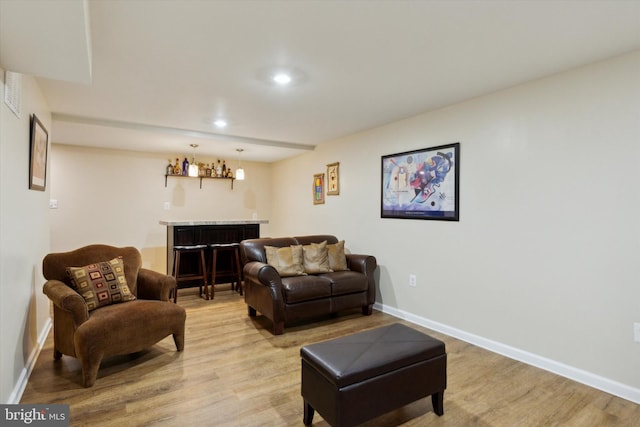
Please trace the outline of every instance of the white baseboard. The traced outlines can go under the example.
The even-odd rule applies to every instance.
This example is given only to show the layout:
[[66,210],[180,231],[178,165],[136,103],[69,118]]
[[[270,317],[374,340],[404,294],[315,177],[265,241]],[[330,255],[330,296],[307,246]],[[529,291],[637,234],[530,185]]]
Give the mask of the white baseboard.
[[28,383],[30,375],[34,368],[35,364],[42,349],[49,333],[52,327],[52,322],[50,318],[48,318],[38,338],[36,345],[29,356],[24,368],[23,368],[13,391],[9,397],[7,404],[19,404],[23,393]]
[[594,374],[535,354],[472,334],[459,329],[412,314],[383,304],[374,303],[375,309],[423,327],[442,333],[504,356],[542,369],[592,387],[640,405],[640,389],[603,377]]

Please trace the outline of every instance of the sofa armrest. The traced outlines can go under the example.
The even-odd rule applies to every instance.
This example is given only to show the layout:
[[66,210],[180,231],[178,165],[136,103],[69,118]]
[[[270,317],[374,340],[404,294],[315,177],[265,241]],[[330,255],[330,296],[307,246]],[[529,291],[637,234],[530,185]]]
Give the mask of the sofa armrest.
[[64,311],[69,313],[73,319],[75,325],[77,326],[85,322],[89,317],[88,307],[84,298],[73,289],[61,281],[57,280],[47,280],[43,287],[43,293],[52,301],[55,306]]
[[368,304],[374,304],[376,296],[375,273],[377,266],[377,261],[375,257],[370,255],[354,254],[346,254],[347,261],[347,265],[350,270],[364,274],[367,278],[368,284],[368,289],[367,300]]
[[254,282],[270,287],[279,294],[281,294],[282,281],[276,269],[272,266],[268,264],[256,261],[245,264],[243,271],[245,280],[250,279],[249,280],[253,279]]
[[372,276],[377,266],[376,258],[370,255],[352,254],[346,254],[347,261],[347,265],[350,270],[362,273],[368,276]]
[[145,268],[141,268],[138,273],[137,284],[137,298],[149,300],[154,300],[169,301],[169,295],[172,289],[174,289],[176,285],[176,281],[174,277]]

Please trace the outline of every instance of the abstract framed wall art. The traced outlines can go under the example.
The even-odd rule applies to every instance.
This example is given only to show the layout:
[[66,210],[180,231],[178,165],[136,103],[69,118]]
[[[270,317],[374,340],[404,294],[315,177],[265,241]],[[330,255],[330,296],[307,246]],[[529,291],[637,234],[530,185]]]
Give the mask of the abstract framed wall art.
[[459,183],[460,161],[460,143],[456,143],[382,156],[381,213],[381,218],[394,218],[440,220],[459,221]]
[[339,188],[339,162],[335,162],[327,165],[327,195],[340,195]]
[[30,170],[29,189],[44,191],[46,186],[46,171],[47,161],[48,139],[48,133],[44,126],[34,113],[32,117],[30,139]]
[[324,204],[324,173],[314,174],[313,187],[313,204]]

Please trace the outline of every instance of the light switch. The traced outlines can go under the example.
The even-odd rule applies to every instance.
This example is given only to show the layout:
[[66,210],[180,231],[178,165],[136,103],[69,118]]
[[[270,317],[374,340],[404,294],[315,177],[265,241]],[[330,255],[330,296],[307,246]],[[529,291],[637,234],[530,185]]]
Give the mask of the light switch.
[[49,205],[50,209],[57,209],[58,207],[58,200],[56,199],[50,199]]

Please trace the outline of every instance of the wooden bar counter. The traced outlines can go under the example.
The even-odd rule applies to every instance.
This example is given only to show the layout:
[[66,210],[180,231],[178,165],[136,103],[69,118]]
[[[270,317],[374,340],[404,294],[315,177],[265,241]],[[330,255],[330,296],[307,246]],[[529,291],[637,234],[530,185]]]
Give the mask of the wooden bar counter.
[[[198,220],[194,221],[160,221],[160,224],[167,226],[167,274],[171,274],[173,262],[173,247],[176,245],[193,245],[223,243],[238,243],[242,240],[256,238],[260,238],[260,224],[267,224],[268,220]],[[181,259],[181,263],[188,262],[187,269],[192,269],[197,272],[197,264]],[[220,280],[216,279],[216,283],[225,283],[222,276]],[[209,252],[207,252],[207,264],[209,264],[210,258]],[[180,271],[184,271],[183,267]]]

